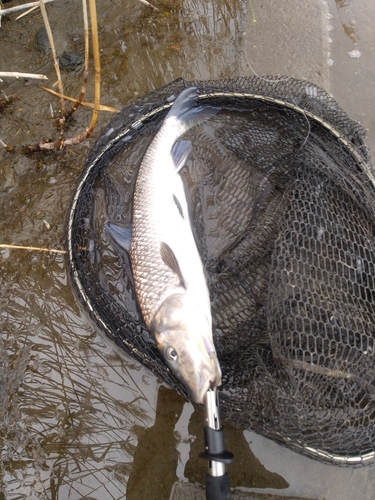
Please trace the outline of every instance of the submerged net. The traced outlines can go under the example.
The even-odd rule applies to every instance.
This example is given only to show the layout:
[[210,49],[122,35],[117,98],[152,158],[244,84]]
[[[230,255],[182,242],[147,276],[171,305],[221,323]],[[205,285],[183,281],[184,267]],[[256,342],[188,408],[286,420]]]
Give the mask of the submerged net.
[[180,393],[187,396],[185,389],[164,364],[153,340],[143,323],[136,301],[129,257],[114,245],[104,230],[104,222],[111,221],[124,225],[131,222],[133,188],[142,157],[176,96],[185,87],[195,85],[199,88],[201,104],[220,106],[222,110],[208,121],[195,127],[185,135],[193,143],[193,153],[182,173],[197,244],[206,270],[212,303],[214,338],[223,374],[223,383],[220,394],[223,418],[243,428],[251,429],[297,451],[320,460],[341,465],[361,465],[375,463],[375,373],[374,350],[375,328],[375,181],[360,125],[350,120],[329,94],[311,83],[290,78],[252,78],[198,82],[175,81],[128,106],[110,123],[95,144],[75,193],[69,213],[67,235],[71,276],[78,294],[100,327],[119,345]]

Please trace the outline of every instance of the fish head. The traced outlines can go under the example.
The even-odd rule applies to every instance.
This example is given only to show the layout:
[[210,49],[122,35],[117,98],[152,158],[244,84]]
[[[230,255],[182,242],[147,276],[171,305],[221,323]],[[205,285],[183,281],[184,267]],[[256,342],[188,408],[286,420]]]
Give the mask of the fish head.
[[205,395],[208,389],[221,385],[221,371],[212,338],[212,331],[210,311],[205,311],[197,301],[185,294],[173,294],[163,301],[153,319],[152,330],[159,350],[163,358],[170,369],[183,383],[187,389],[193,401],[199,404],[203,404]]

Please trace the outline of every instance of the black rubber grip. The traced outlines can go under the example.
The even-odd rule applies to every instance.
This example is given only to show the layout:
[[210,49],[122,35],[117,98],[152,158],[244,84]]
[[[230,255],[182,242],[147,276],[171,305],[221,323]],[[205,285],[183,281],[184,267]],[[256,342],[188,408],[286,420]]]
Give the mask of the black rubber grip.
[[215,477],[208,474],[206,476],[206,500],[230,500],[231,496],[229,480],[228,474],[226,473],[222,476]]

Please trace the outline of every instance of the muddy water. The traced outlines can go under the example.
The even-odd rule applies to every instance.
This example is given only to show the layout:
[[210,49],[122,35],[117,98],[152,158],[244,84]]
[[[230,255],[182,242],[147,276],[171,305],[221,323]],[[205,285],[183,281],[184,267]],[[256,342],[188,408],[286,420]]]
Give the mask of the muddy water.
[[[205,464],[196,457],[201,448],[201,411],[159,384],[156,378],[104,338],[73,295],[63,254],[0,249],[0,304],[1,326],[0,421],[2,498],[11,499],[74,499],[167,498],[175,479],[204,482]],[[361,121],[368,130],[371,147],[375,134],[375,125],[369,104],[374,97],[374,50],[371,26],[372,2],[329,1],[235,1],[199,2],[195,0],[157,1],[159,11],[154,11],[135,0],[124,3],[102,0],[98,5],[102,73],[102,103],[121,109],[128,102],[181,76],[187,79],[231,77],[243,74],[287,74],[308,79],[327,88],[352,117]],[[58,136],[55,124],[60,102],[40,90],[35,80],[4,80],[0,88],[10,100],[2,103],[0,118],[0,139],[14,148],[12,152],[0,149],[0,243],[64,249],[65,213],[88,151],[101,128],[112,116],[103,111],[93,138],[76,147],[57,152],[24,156],[19,147]],[[227,429],[227,442],[238,459],[229,471],[232,485],[334,500],[370,499],[373,485],[367,472],[342,470],[322,465],[294,454],[254,434]],[[56,81],[50,54],[36,45],[36,36],[43,23],[38,11],[16,22],[14,14],[3,20],[0,32],[0,70],[42,72],[49,76],[49,87]],[[81,6],[79,1],[59,0],[47,7],[59,52],[83,53]],[[65,136],[74,136],[88,126],[91,112],[82,109],[70,120]],[[79,95],[82,74],[63,72],[65,95]],[[85,101],[93,99],[91,79]]]

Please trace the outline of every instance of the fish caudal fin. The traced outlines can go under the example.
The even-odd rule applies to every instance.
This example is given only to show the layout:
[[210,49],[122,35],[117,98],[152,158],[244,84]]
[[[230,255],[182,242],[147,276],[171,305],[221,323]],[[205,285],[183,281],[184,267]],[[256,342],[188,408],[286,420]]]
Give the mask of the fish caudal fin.
[[178,95],[166,117],[166,121],[170,119],[174,119],[178,121],[181,129],[180,135],[185,132],[200,121],[202,121],[214,115],[221,109],[209,106],[197,106],[198,100],[199,92],[197,87],[190,87],[185,89]]

